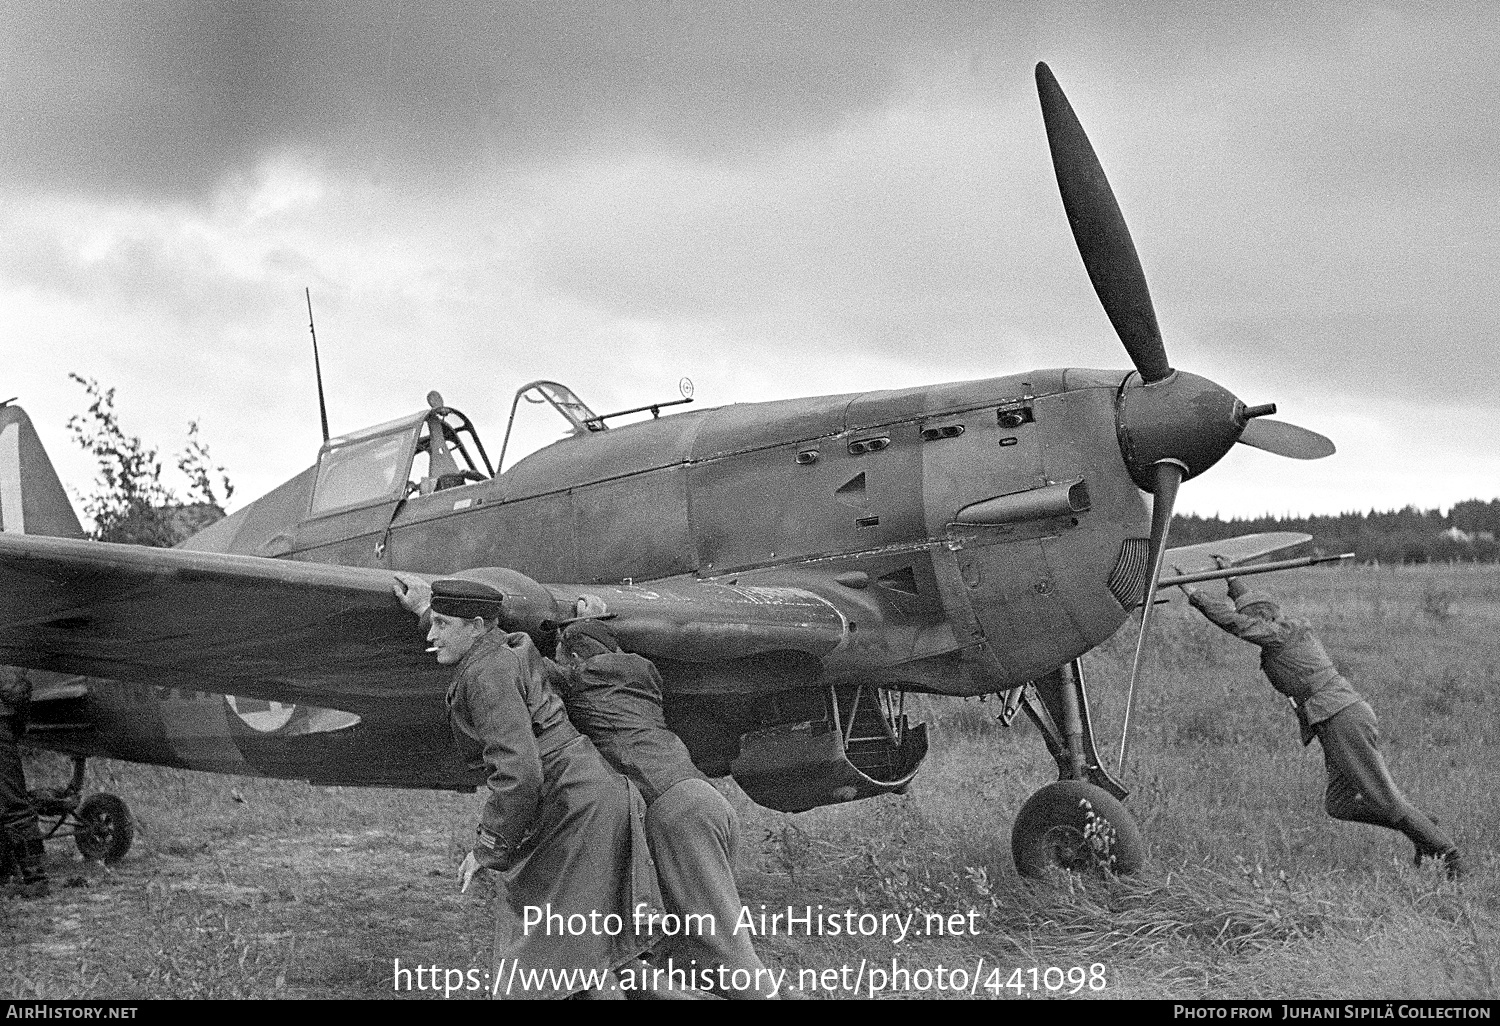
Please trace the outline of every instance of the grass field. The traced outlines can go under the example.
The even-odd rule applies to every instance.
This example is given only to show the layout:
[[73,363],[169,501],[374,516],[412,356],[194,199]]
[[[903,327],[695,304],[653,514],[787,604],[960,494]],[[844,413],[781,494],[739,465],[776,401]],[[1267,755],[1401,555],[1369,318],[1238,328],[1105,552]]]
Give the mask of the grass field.
[[[916,703],[935,731],[933,752],[910,794],[788,816],[755,807],[731,786],[744,824],[742,898],[753,910],[824,905],[827,912],[961,915],[962,937],[775,936],[760,944],[767,962],[805,984],[848,965],[811,996],[846,997],[862,959],[869,968],[919,970],[888,996],[950,996],[962,971],[978,996],[1037,997],[1079,990],[1078,997],[1499,997],[1500,950],[1500,731],[1493,697],[1500,688],[1500,566],[1313,569],[1277,575],[1270,586],[1318,627],[1326,646],[1380,715],[1386,756],[1400,785],[1456,834],[1471,873],[1458,885],[1410,864],[1411,844],[1394,832],[1331,821],[1323,812],[1321,750],[1299,745],[1292,716],[1259,673],[1255,649],[1223,634],[1177,600],[1163,610],[1125,778],[1152,855],[1132,880],[1022,882],[1010,864],[1009,825],[1027,796],[1055,777],[1055,767],[1030,725],[998,726],[995,702],[927,700]],[[393,965],[484,966],[493,922],[483,899],[458,894],[452,874],[470,838],[477,798],[462,795],[346,789],[198,774],[101,761],[91,765],[92,785],[126,797],[141,823],[135,850],[112,871],[76,861],[62,842],[50,847],[56,891],[44,901],[0,900],[0,997],[391,997]],[[1115,752],[1134,627],[1084,659],[1101,749]],[[42,758],[37,765],[60,779],[66,765]]]

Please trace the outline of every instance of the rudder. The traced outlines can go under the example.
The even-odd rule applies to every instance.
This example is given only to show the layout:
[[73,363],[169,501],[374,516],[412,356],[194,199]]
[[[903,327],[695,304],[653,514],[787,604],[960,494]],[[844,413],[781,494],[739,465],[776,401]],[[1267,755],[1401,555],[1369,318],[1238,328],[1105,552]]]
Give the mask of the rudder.
[[65,490],[26,412],[19,406],[0,403],[0,531],[52,537],[81,538],[85,535]]

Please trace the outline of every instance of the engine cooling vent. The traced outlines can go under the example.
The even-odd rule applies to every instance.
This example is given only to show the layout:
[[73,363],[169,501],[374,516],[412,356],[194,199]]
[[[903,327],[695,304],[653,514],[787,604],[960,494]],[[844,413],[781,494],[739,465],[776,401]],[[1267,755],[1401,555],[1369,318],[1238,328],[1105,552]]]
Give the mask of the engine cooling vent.
[[1149,540],[1144,538],[1128,538],[1122,544],[1120,553],[1108,578],[1107,585],[1111,593],[1124,608],[1132,609],[1144,601],[1147,576],[1149,572]]

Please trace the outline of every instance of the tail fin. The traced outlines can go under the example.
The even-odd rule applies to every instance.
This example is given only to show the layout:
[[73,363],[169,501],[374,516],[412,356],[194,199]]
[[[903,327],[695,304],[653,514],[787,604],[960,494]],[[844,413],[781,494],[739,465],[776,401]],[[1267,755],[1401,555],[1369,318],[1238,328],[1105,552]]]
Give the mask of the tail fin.
[[21,407],[0,402],[0,532],[82,539],[84,533],[72,505],[28,416]]

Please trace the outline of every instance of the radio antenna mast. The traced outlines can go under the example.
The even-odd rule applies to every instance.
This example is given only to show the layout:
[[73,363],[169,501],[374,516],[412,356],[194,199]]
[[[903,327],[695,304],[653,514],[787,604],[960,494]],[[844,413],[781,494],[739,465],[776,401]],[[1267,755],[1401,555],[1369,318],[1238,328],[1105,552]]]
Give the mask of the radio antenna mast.
[[315,372],[317,384],[323,442],[327,443],[330,437],[317,343],[310,297],[310,288],[304,288],[309,316],[309,327],[313,344],[315,364]]

